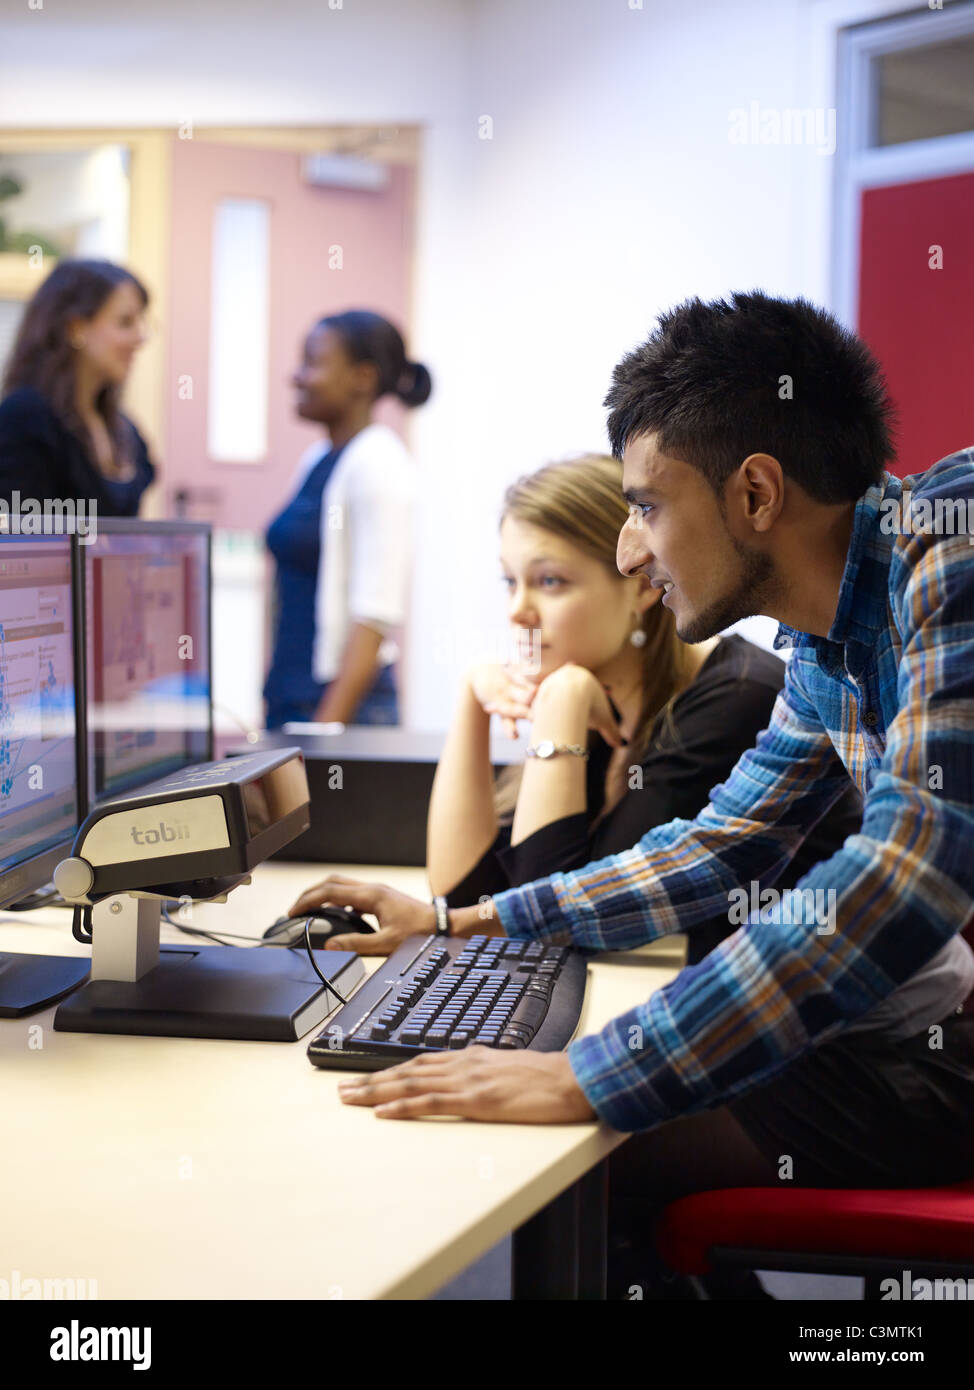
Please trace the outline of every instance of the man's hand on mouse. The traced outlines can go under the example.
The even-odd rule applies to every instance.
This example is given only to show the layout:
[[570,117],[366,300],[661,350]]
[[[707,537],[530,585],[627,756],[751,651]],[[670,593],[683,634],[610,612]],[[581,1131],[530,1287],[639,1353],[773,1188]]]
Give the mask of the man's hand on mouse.
[[339,1096],[345,1104],[372,1106],[380,1118],[411,1119],[434,1115],[457,1116],[480,1121],[520,1123],[565,1123],[595,1120],[597,1116],[577,1082],[566,1054],[516,1050],[506,1051],[475,1045],[458,1050],[424,1054],[385,1070],[339,1082]]
[[436,922],[434,907],[381,884],[369,884],[336,875],[332,875],[305,891],[289,910],[289,916],[298,918],[321,906],[351,907],[358,913],[373,914],[379,921],[379,930],[373,934],[349,933],[333,936],[326,942],[325,949],[351,951],[361,955],[387,955],[392,953],[407,936],[415,934],[430,934],[435,930]]

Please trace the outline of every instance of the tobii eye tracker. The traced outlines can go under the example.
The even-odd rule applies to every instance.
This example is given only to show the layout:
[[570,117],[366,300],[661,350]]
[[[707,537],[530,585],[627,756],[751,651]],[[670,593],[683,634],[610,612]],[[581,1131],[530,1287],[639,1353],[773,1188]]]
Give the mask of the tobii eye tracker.
[[[298,1038],[334,1011],[335,998],[317,969],[288,952],[218,946],[160,947],[161,902],[169,898],[225,902],[230,890],[250,881],[250,870],[309,828],[309,794],[302,753],[296,748],[284,748],[188,767],[135,790],[103,801],[90,812],[75,836],[72,855],[58,865],[53,876],[58,890],[91,925],[92,962],[90,981],[60,1006],[54,1020],[55,1030],[290,1041]],[[351,952],[329,952],[325,968],[334,982],[353,987],[365,974],[360,958]]]
[[291,748],[190,766],[130,792],[107,799],[92,810],[75,836],[72,857],[59,863],[54,876],[57,889],[67,901],[89,904],[110,893],[154,890],[160,897],[208,898],[235,885],[252,869],[309,827],[309,795],[303,758],[299,750]]

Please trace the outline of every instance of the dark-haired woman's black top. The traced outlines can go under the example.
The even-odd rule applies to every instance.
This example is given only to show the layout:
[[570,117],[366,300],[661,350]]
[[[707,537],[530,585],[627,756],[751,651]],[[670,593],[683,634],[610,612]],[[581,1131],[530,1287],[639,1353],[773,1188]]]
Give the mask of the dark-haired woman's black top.
[[16,491],[22,500],[30,497],[43,505],[44,499],[85,499],[89,512],[94,501],[99,516],[136,517],[143,494],[154,478],[155,470],[142,437],[132,422],[123,416],[123,426],[131,431],[131,456],[136,469],[133,478],[123,481],[106,478],[95,468],[82,441],[67,428],[45,397],[31,387],[15,389],[0,404],[0,496],[11,509]]
[[[605,779],[612,750],[597,733],[590,734],[586,810],[546,824],[515,846],[511,846],[511,824],[506,822],[478,864],[446,895],[449,907],[472,906],[482,897],[558,873],[567,872],[634,847],[648,831],[675,818],[692,819],[708,804],[710,789],[727,778],[735,763],[768,725],[774,701],[784,682],[784,662],[736,634],[721,639],[689,686],[673,701],[667,718],[661,719],[641,763],[641,787],[631,787],[636,778],[630,773],[630,789],[603,819],[598,820],[604,801]],[[848,792],[811,832],[775,886],[791,887],[815,864],[837,852],[847,837],[860,831],[862,800],[850,779]],[[695,928],[690,938],[689,961],[699,960],[735,928],[724,918]]]

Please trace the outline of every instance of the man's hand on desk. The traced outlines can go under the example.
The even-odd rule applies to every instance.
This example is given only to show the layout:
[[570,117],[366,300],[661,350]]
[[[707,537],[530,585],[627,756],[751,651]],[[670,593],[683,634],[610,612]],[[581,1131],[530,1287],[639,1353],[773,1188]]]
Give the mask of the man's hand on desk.
[[354,933],[331,937],[326,944],[326,949],[352,951],[362,955],[389,955],[411,934],[428,934],[435,930],[436,920],[433,907],[387,886],[362,882],[336,875],[332,875],[303,893],[288,912],[291,917],[299,917],[321,906],[349,906],[359,913],[370,913],[378,919],[380,930],[374,934]]
[[523,1123],[565,1123],[596,1120],[597,1116],[576,1080],[566,1054],[515,1050],[501,1051],[477,1045],[455,1051],[425,1054],[386,1070],[339,1083],[339,1094],[344,1103],[375,1107],[379,1118],[408,1119],[434,1115],[458,1116],[481,1121]]

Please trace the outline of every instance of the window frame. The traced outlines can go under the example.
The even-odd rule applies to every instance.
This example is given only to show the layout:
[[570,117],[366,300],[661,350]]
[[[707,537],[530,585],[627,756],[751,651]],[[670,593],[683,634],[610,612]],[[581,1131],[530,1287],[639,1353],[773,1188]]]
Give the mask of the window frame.
[[831,261],[831,300],[834,313],[850,328],[856,329],[860,262],[861,195],[866,189],[932,179],[974,171],[974,131],[881,146],[870,144],[876,117],[878,58],[890,53],[907,51],[957,37],[974,37],[974,3],[964,3],[942,10],[926,10],[891,18],[870,20],[837,31],[836,98],[839,110],[845,112],[846,139],[840,142],[836,152]]

